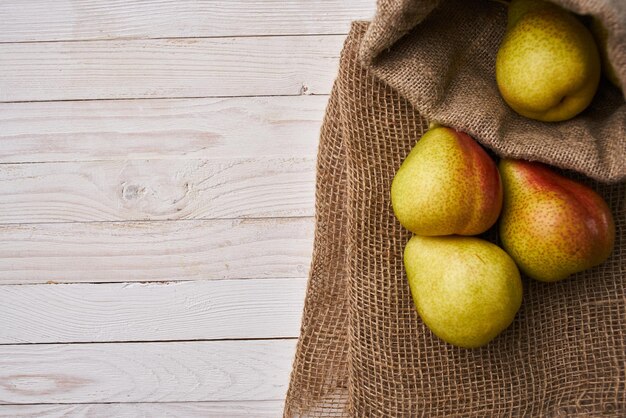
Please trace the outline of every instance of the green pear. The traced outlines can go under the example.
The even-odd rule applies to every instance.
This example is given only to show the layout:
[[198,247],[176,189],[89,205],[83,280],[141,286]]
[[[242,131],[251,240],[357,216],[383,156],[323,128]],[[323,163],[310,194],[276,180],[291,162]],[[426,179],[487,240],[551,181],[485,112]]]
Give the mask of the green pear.
[[594,17],[591,22],[591,30],[596,40],[598,46],[602,64],[602,69],[605,76],[609,81],[619,88],[621,88],[621,84],[617,76],[615,69],[609,59],[607,51],[607,44],[608,32],[607,30],[600,20]]
[[556,173],[543,164],[518,160],[505,160],[501,161],[499,166],[504,188],[504,202],[499,231],[503,247],[516,262],[519,268],[530,277],[541,281],[552,282],[564,279],[575,273],[591,268],[604,262],[612,253],[615,236],[615,228],[610,209],[604,200],[595,191],[584,185]]
[[467,134],[445,127],[435,127],[424,134],[411,151],[395,175],[391,189],[391,200],[395,215],[404,227],[416,234],[429,236],[454,234],[463,235],[473,235],[482,233],[495,223],[500,213],[502,202],[502,187],[496,165],[481,147]]
[[436,237],[413,236],[405,247],[404,262],[414,303],[421,318],[436,336],[449,343],[463,348],[475,348],[487,344],[511,324],[521,305],[522,297],[522,284],[519,272],[513,260],[498,246],[477,238],[456,236]]
[[591,33],[574,15],[555,5],[541,0],[513,0],[509,6],[507,30],[496,57],[496,78],[498,87],[503,98],[513,110],[526,117],[547,122],[568,120],[584,110],[590,103],[597,89],[600,76],[600,60],[597,48]]

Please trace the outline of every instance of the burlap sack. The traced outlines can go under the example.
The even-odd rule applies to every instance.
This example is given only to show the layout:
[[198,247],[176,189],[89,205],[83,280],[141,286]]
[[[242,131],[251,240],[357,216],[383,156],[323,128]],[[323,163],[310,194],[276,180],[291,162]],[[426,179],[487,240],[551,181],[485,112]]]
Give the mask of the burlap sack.
[[[361,61],[359,54],[367,28],[366,23],[355,23],[342,52],[339,74],[333,90],[321,134],[318,161],[315,246],[301,333],[285,408],[285,416],[342,417],[476,416],[626,416],[626,292],[623,286],[626,275],[626,184],[609,185],[583,179],[607,199],[615,217],[617,232],[615,252],[603,265],[556,284],[544,284],[524,278],[524,303],[512,326],[487,346],[476,350],[458,349],[440,341],[423,324],[414,309],[402,263],[402,250],[410,235],[394,218],[389,199],[390,184],[396,169],[428,126],[416,106]],[[494,230],[484,236],[493,241]]]
[[[578,171],[598,180],[615,182],[626,179],[626,105],[619,89],[603,79],[591,106],[574,119],[552,124],[531,120],[519,115],[509,108],[501,98],[495,80],[495,57],[506,28],[506,6],[496,1],[482,0],[381,0],[377,13],[360,46],[361,58],[377,77],[388,84],[409,100],[423,116],[468,133],[500,155],[542,161],[557,166]],[[607,51],[622,84],[626,89],[626,0],[553,0],[561,5],[578,13],[595,16],[602,21],[609,32]]]

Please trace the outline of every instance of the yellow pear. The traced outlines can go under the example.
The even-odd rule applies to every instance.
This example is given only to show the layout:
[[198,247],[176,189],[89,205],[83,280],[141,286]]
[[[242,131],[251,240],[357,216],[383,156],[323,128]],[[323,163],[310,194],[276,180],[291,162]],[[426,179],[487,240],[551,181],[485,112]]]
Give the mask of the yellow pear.
[[504,202],[499,231],[503,247],[516,262],[519,268],[530,277],[541,281],[550,282],[561,280],[575,273],[588,269],[605,261],[612,253],[615,236],[614,221],[610,210],[603,198],[590,188],[556,173],[543,164],[518,160],[503,159],[499,164],[504,187]]
[[456,236],[436,237],[413,236],[405,247],[404,262],[414,303],[421,318],[434,334],[446,342],[460,347],[473,348],[487,344],[511,324],[521,305],[522,297],[522,285],[519,272],[513,260],[498,246],[477,238]]
[[457,234],[462,235],[473,235],[482,233],[495,223],[500,213],[502,202],[502,187],[496,165],[483,149],[467,134],[446,127],[435,127],[424,134],[411,151],[395,175],[391,189],[391,200],[395,215],[404,227],[416,234],[429,236]]
[[496,79],[502,97],[514,111],[526,117],[547,122],[568,120],[584,110],[590,103],[597,89],[600,76],[600,57],[594,40],[588,29],[573,15],[560,7],[544,1],[534,0],[513,0],[509,6],[507,30],[496,57]]

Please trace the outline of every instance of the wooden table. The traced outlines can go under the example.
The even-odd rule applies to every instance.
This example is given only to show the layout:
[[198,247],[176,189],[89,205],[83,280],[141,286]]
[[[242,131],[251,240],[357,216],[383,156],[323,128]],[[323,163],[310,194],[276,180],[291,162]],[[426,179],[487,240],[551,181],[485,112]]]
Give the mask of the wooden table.
[[339,52],[351,20],[371,18],[375,0],[260,0],[256,1],[132,0],[5,0],[0,3],[0,417],[45,416],[152,417],[233,416],[280,416],[298,335],[313,237],[315,155],[320,123],[337,67]]

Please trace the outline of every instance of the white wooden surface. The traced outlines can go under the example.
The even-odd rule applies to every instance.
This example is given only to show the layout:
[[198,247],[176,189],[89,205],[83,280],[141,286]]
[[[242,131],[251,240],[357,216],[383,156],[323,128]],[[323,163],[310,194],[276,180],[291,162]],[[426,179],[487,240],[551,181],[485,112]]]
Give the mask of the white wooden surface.
[[281,417],[283,408],[283,401],[232,401],[210,402],[186,402],[130,403],[78,404],[43,404],[5,405],[0,408],[0,418],[31,417],[64,418],[68,417],[99,418],[152,418],[175,417],[191,417],[270,418]]
[[375,0],[180,0],[6,0],[0,2],[0,310],[0,417],[280,417],[299,328],[313,239],[315,155],[319,128],[349,22],[372,17]]
[[326,96],[301,95],[208,99],[139,100],[72,101],[9,103],[0,103],[0,162],[43,162],[144,159],[201,159],[212,160],[272,157],[314,157],[320,123],[327,100]]
[[6,321],[0,331],[0,344],[17,344],[35,341],[43,343],[192,340],[264,338],[291,337],[300,324],[300,313],[306,285],[306,278],[264,279],[170,282],[154,283],[60,284],[52,286],[33,285],[13,286],[0,286],[0,317]]
[[206,341],[85,344],[38,344],[23,346],[4,345],[0,347],[0,368],[2,372],[2,383],[0,387],[0,403],[80,403],[87,399],[93,402],[150,402],[252,400],[276,400],[283,396],[284,377],[289,371],[291,358],[296,341],[292,339],[259,341]]
[[328,94],[335,74],[343,35],[327,35],[323,36],[251,37],[233,38],[192,38],[56,42],[0,44],[0,56],[12,58],[0,60],[0,100],[7,102],[24,101],[141,98],[217,97],[228,96]]

